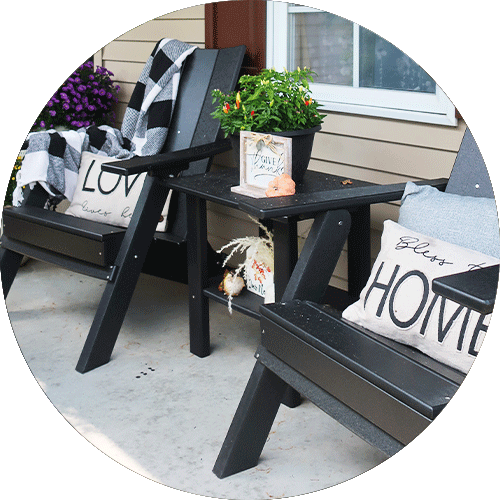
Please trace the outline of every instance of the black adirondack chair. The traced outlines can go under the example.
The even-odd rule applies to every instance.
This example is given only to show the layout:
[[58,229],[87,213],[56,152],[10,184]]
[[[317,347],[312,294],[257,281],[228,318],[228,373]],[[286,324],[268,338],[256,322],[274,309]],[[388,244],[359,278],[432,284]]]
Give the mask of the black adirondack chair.
[[[219,121],[212,118],[210,114],[213,110],[211,91],[217,88],[227,92],[235,88],[245,52],[245,46],[225,49],[197,49],[186,60],[182,70],[177,99],[168,135],[161,154],[101,165],[103,170],[126,176],[144,172],[148,173],[128,229],[86,220],[44,209],[48,195],[38,183],[26,196],[22,206],[3,210],[4,231],[1,240],[1,272],[3,291],[6,298],[24,255],[64,267],[79,273],[106,280],[106,286],[76,369],[82,373],[108,363],[139,276],[143,272],[182,282],[187,282],[187,253],[186,249],[187,229],[186,205],[184,196],[173,196],[170,207],[168,232],[154,232],[169,191],[161,180],[173,175],[193,175],[207,172],[215,154],[231,149],[228,141],[222,139]],[[216,259],[212,257],[214,272],[218,272]],[[195,354],[206,355],[195,351],[197,346],[191,347]]]
[[[336,211],[323,214],[316,219],[281,302],[262,306],[260,311],[262,339],[255,356],[257,360],[213,470],[220,479],[256,465],[286,390],[292,387],[344,426],[389,456],[400,450],[428,426],[444,407],[463,381],[465,375],[413,349],[354,326],[342,320],[340,312],[320,304],[337,260],[325,258],[332,248],[341,248],[348,232],[349,213]],[[493,198],[493,192],[484,162],[470,132],[466,130],[446,191],[458,194]],[[492,300],[484,294],[483,276],[474,278],[472,272],[467,275],[469,282],[461,292],[455,278],[436,284],[447,296],[465,300],[464,304],[491,312]],[[488,273],[489,295],[495,295],[498,278],[498,266],[480,271]],[[476,299],[473,292],[479,289],[484,295]],[[344,222],[339,232],[339,220]]]

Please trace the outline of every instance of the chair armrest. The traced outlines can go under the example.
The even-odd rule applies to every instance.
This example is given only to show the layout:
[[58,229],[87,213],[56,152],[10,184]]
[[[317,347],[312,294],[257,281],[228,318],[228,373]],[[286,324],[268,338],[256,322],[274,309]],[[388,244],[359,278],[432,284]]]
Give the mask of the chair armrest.
[[229,140],[218,140],[218,141],[200,146],[196,146],[181,150],[150,156],[141,157],[137,156],[133,158],[117,162],[103,163],[101,167],[103,171],[119,174],[127,176],[148,172],[160,173],[163,175],[175,175],[181,171],[189,168],[189,163],[195,161],[210,157],[220,153],[228,151],[232,148]]
[[499,265],[484,268],[433,279],[432,288],[435,293],[443,296],[466,307],[477,311],[483,314],[490,314],[493,310],[498,283],[499,271]]

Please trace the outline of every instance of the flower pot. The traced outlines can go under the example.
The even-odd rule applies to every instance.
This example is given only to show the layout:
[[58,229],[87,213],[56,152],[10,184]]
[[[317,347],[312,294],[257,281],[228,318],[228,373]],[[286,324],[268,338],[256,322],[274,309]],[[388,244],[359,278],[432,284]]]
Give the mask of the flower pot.
[[[292,138],[292,179],[297,183],[301,182],[308,167],[311,155],[315,133],[321,129],[321,125],[309,129],[278,132],[262,132],[265,134],[269,134],[277,136]],[[240,162],[240,135],[230,135],[230,139],[233,149],[233,157],[235,164],[239,166]]]
[[292,179],[297,183],[301,182],[308,167],[311,156],[315,133],[321,129],[321,125],[305,130],[301,130],[278,132],[273,133],[273,135],[292,138]]

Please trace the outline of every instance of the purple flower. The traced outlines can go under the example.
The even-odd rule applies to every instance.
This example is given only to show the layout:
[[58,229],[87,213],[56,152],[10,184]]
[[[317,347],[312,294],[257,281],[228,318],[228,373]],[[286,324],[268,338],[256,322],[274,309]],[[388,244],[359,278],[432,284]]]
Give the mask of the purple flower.
[[34,125],[46,129],[52,128],[67,123],[71,128],[87,126],[93,123],[114,123],[114,118],[111,106],[118,101],[116,94],[121,88],[112,81],[113,73],[105,68],[94,65],[91,61],[87,61],[71,74],[59,88],[48,102]]

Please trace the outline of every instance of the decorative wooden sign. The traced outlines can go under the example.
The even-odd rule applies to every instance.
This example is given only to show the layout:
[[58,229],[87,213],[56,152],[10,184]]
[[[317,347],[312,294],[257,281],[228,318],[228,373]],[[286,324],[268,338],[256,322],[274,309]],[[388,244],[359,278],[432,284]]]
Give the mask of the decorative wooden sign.
[[230,191],[256,198],[265,197],[265,192],[271,180],[285,173],[291,176],[292,144],[292,139],[283,137],[246,131],[240,132],[240,185],[232,187]]

